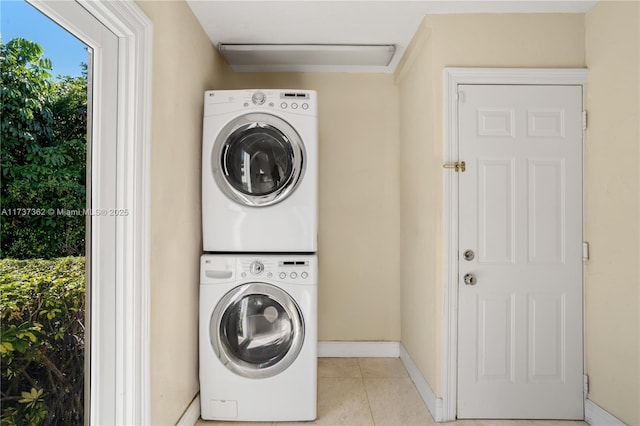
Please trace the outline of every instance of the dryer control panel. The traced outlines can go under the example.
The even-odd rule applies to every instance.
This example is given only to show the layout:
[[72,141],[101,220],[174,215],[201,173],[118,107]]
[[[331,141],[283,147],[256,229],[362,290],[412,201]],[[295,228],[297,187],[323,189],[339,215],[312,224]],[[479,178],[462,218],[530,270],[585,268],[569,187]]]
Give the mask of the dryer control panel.
[[235,90],[209,91],[205,92],[205,116],[248,110],[255,111],[257,110],[266,112],[275,111],[300,115],[313,116],[317,116],[317,97],[315,91],[307,90],[298,90],[282,89],[278,90],[262,89],[260,90]]

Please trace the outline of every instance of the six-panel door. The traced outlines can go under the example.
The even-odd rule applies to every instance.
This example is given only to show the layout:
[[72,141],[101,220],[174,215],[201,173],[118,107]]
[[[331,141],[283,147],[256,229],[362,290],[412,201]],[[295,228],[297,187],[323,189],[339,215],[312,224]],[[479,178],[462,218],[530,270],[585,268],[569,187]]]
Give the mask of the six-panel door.
[[[459,175],[459,249],[458,418],[524,418],[583,419],[582,263],[582,86],[550,86],[460,85],[459,90],[459,156],[468,169]],[[465,284],[465,274],[473,274],[476,284]],[[463,253],[472,249],[475,255],[472,260],[465,260]]]

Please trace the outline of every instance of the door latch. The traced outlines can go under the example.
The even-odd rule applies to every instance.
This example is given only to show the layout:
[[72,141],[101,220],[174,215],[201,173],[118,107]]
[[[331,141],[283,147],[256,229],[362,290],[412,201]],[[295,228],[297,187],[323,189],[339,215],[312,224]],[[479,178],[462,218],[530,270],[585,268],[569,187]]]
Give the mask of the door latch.
[[464,161],[460,161],[462,162],[448,163],[443,164],[443,168],[449,169],[453,169],[456,172],[465,172],[466,168],[466,165]]

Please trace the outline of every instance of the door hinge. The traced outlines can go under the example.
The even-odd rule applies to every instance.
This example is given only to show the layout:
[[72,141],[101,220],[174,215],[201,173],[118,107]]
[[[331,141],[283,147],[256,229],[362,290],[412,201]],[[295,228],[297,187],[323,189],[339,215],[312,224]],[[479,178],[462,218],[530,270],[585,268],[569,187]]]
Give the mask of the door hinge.
[[585,241],[583,244],[582,250],[583,252],[583,261],[585,261],[589,260],[589,255],[590,255],[589,251],[590,247],[589,248],[589,243]]
[[583,130],[585,130],[587,129],[588,121],[588,114],[586,110],[582,112],[583,128]]
[[583,391],[585,395],[588,395],[589,389],[589,380],[588,375],[583,375]]
[[457,100],[460,102],[464,102],[465,100],[464,91],[458,91],[457,94]]
[[460,161],[462,162],[447,163],[443,164],[443,168],[450,169],[454,169],[455,172],[465,172],[466,168],[466,165],[464,161]]

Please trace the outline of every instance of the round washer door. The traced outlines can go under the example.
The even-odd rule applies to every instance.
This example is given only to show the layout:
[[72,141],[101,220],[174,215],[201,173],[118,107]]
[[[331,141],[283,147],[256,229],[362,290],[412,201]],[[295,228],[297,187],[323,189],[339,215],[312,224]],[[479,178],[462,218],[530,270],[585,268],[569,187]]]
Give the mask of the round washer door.
[[213,174],[218,186],[230,199],[247,206],[268,206],[282,201],[294,191],[304,173],[305,163],[305,152],[302,139],[292,126],[282,119],[274,115],[261,113],[252,113],[238,117],[227,124],[218,135],[214,144],[212,163]]
[[280,288],[269,284],[256,282],[242,285],[231,290],[222,298],[215,308],[210,321],[210,338],[214,351],[223,364],[230,370],[241,376],[251,378],[264,378],[273,376],[283,371],[292,364],[300,352],[304,339],[304,321],[299,307],[290,295]]

